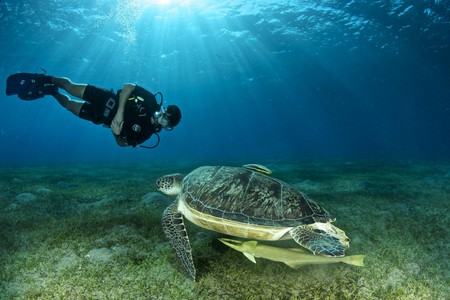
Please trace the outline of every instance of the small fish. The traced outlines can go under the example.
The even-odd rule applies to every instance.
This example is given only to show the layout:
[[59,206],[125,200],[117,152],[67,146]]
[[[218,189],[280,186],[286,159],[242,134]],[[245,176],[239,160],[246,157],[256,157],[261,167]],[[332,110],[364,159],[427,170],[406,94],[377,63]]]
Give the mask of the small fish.
[[268,175],[272,174],[272,171],[266,167],[262,165],[258,164],[246,164],[241,167],[243,167],[247,169],[255,171]]
[[315,255],[305,250],[298,248],[284,248],[271,246],[259,243],[256,241],[241,241],[224,238],[219,238],[220,241],[226,245],[242,253],[250,260],[255,263],[256,263],[255,257],[284,263],[290,267],[296,269],[304,265],[317,264],[344,263],[356,266],[364,266],[364,261],[365,255],[357,255],[338,257],[330,257]]

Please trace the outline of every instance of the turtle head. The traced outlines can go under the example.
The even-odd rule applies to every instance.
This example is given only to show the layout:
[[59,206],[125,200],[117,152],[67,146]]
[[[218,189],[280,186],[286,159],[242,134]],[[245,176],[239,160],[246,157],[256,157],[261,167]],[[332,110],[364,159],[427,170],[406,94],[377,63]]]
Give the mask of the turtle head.
[[159,191],[167,195],[177,195],[181,192],[182,188],[182,186],[183,176],[179,173],[175,173],[177,174],[172,174],[163,176],[157,179],[156,182],[157,187]]

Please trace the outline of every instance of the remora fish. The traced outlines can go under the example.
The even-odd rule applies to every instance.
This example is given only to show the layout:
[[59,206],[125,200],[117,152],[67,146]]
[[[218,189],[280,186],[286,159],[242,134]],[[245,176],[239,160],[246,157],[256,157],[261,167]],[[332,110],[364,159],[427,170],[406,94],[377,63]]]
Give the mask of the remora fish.
[[242,253],[250,260],[255,263],[256,263],[255,257],[284,263],[290,267],[296,269],[304,265],[315,264],[344,263],[356,266],[364,266],[364,261],[365,255],[356,255],[340,257],[327,257],[313,254],[299,248],[284,248],[271,246],[259,243],[256,241],[241,241],[224,238],[219,238],[220,241],[226,245]]

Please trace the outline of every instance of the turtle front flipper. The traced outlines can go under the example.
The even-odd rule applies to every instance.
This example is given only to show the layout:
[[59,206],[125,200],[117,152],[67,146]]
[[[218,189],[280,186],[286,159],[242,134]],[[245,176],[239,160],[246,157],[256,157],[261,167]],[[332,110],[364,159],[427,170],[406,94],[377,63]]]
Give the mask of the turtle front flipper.
[[345,255],[345,251],[349,246],[349,240],[344,231],[336,227],[329,223],[315,223],[311,224],[303,224],[296,227],[289,232],[291,236],[297,243],[313,252],[315,254],[320,254],[320,255],[337,257]]
[[172,247],[175,251],[189,275],[195,281],[196,272],[195,267],[193,262],[192,253],[189,240],[186,229],[184,224],[183,215],[177,210],[178,201],[176,201],[166,208],[163,214],[162,223],[164,232],[166,236],[169,240]]

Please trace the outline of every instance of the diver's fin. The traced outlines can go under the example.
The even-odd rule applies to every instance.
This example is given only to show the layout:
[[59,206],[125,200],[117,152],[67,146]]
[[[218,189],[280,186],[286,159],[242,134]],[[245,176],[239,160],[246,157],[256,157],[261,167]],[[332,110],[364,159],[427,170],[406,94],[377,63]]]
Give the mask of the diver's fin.
[[44,87],[44,74],[22,73],[11,74],[7,79],[6,94],[9,95],[19,94],[19,93],[33,89],[37,87]]
[[46,95],[51,95],[57,93],[58,89],[55,85],[51,85],[43,86],[46,84],[51,83],[51,77],[43,74],[27,73],[17,73],[11,75],[7,78],[6,95],[13,95],[17,94],[20,99],[25,100],[32,100],[44,97]]
[[56,85],[52,84],[50,85],[46,85],[42,87],[36,87],[30,90],[21,92],[18,93],[18,97],[23,100],[34,100],[39,98],[43,98],[46,95],[53,95],[57,93],[58,93],[58,89]]

